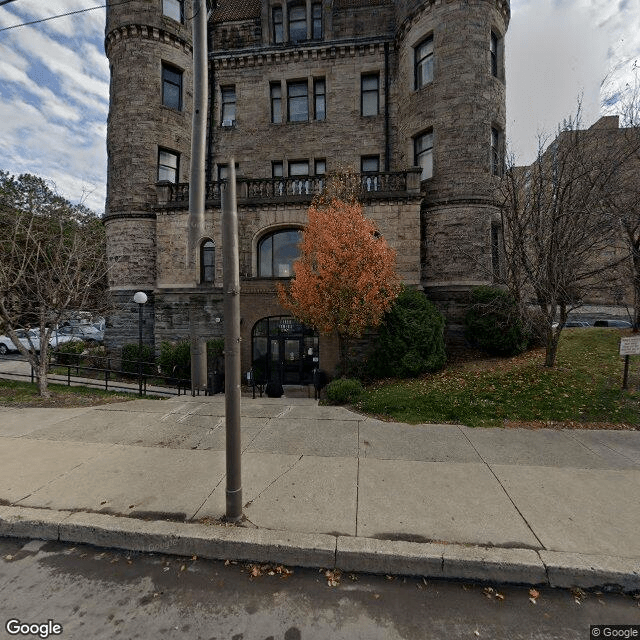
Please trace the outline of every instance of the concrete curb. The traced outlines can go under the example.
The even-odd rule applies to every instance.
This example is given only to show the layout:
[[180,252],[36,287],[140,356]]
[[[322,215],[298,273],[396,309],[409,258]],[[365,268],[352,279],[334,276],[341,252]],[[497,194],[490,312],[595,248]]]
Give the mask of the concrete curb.
[[161,521],[147,521],[98,513],[59,511],[8,506],[0,508],[0,536],[51,540],[144,552],[152,552],[212,559],[267,563],[306,567],[338,568],[344,571],[404,575],[498,583],[588,588],[609,587],[629,592],[640,591],[640,559],[605,556],[593,556],[544,550],[495,548],[453,544],[421,543],[227,526]]

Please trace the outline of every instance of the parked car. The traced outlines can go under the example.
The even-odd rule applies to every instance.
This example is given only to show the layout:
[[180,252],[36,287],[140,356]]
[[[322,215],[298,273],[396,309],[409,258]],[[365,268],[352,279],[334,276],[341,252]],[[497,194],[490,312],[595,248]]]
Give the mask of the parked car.
[[600,327],[623,328],[631,328],[632,326],[631,322],[623,320],[611,319],[602,319],[594,321],[594,327]]
[[91,343],[98,343],[103,341],[104,337],[104,331],[101,331],[92,325],[75,325],[60,327],[56,333],[59,340],[60,338],[65,336],[67,337],[66,341],[75,340],[82,340]]
[[[20,342],[26,349],[38,351],[40,350],[40,341],[38,332],[34,330],[19,329],[15,331]],[[10,352],[17,352],[18,349],[9,336],[2,335],[4,336],[0,336],[0,355],[5,355]]]
[[565,323],[565,328],[571,328],[588,327],[590,326],[589,322],[585,321],[570,320]]

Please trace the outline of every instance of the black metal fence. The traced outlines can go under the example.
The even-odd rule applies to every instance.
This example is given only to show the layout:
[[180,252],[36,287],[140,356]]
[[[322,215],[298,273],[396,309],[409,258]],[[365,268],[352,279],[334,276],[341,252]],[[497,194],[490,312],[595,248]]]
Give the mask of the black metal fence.
[[[111,358],[98,356],[67,353],[54,353],[48,366],[48,373],[55,377],[50,380],[55,383],[65,381],[68,386],[72,384],[100,388],[105,390],[135,392],[144,395],[151,394],[186,395],[191,389],[191,379],[181,375],[169,376],[160,374],[157,363],[120,360],[120,368],[113,368]],[[24,378],[33,383],[37,380],[33,366],[29,365],[29,373],[0,370],[0,377],[9,378]],[[10,361],[27,363],[22,357],[0,356],[0,364]],[[205,393],[213,392],[214,381],[212,379]],[[155,389],[149,390],[149,385]],[[141,373],[137,373],[139,366]]]

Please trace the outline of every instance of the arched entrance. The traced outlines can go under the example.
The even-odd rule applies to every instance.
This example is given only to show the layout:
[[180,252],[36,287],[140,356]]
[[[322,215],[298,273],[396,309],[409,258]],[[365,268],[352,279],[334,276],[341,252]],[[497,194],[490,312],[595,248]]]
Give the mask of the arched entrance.
[[275,316],[262,319],[255,324],[252,331],[252,367],[256,381],[260,383],[271,382],[279,382],[283,384],[310,384],[313,380],[313,371],[319,365],[319,340],[316,331],[288,316]]

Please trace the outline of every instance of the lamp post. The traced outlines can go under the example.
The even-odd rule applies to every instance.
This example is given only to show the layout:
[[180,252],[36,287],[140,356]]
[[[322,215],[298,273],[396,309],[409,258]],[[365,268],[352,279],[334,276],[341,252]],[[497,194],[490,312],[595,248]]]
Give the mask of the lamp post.
[[144,292],[139,291],[134,294],[133,301],[139,305],[139,339],[138,362],[139,391],[139,395],[143,396],[142,373],[142,336],[143,314],[143,305],[147,302],[148,298]]

